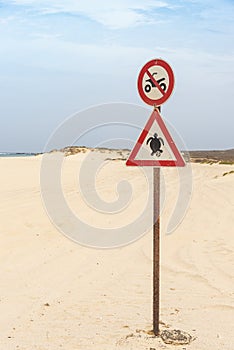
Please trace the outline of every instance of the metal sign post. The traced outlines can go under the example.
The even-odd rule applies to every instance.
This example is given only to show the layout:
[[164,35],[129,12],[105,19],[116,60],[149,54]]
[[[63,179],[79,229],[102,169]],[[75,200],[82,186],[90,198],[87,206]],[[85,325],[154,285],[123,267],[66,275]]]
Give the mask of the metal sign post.
[[[153,331],[156,336],[160,335],[159,334],[159,321],[160,299],[160,168],[155,168],[154,166],[153,171]],[[159,112],[161,112],[161,107],[154,106],[154,109],[158,109]]]
[[154,110],[139,137],[126,163],[127,166],[152,166],[153,167],[153,332],[157,337],[159,334],[159,322],[160,300],[160,167],[181,167],[185,166],[185,162],[169,132],[160,114],[160,107],[170,96],[174,87],[174,75],[170,66],[164,61],[160,59],[154,59],[145,64],[141,70],[138,77],[138,91],[143,101],[152,106],[154,106]]
[[153,331],[156,336],[159,334],[159,320],[160,298],[160,168],[153,168]]

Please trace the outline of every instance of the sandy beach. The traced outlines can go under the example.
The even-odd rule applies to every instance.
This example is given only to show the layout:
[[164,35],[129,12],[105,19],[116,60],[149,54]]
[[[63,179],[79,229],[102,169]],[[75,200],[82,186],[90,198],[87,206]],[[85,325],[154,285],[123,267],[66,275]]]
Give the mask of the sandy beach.
[[[176,186],[174,186],[174,170],[165,169],[165,175],[168,194],[162,215],[161,258],[161,296],[160,325],[161,331],[168,329],[177,329],[185,331],[193,337],[193,341],[188,345],[167,345],[159,338],[155,338],[148,334],[152,327],[152,231],[134,243],[121,248],[110,250],[93,249],[81,246],[70,240],[57,231],[45,212],[40,193],[40,168],[42,156],[18,158],[0,158],[0,191],[1,195],[0,226],[1,243],[0,252],[0,349],[5,350],[76,350],[149,349],[234,350],[233,324],[234,312],[234,174],[230,172],[234,169],[233,165],[207,164],[192,164],[193,176],[193,193],[187,213],[183,221],[173,234],[169,235],[164,234],[173,205],[171,198],[176,197]],[[114,174],[116,178],[127,177],[132,179],[140,196],[144,186],[137,169],[126,167],[124,161],[119,160],[108,163],[100,174],[100,191],[106,199],[113,199],[113,184],[103,180]],[[77,196],[76,178],[77,164],[82,161],[84,154],[66,157],[64,169],[65,196],[75,211],[81,211],[85,216],[85,207]],[[101,218],[94,213],[92,219],[102,226]],[[134,202],[131,210],[134,215]]]

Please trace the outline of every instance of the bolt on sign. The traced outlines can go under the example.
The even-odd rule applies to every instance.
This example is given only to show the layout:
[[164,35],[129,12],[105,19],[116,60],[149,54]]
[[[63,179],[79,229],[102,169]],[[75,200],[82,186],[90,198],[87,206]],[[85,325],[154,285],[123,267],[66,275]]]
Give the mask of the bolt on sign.
[[149,166],[153,167],[153,179],[154,183],[153,198],[153,263],[153,330],[155,335],[159,335],[159,311],[160,297],[159,293],[160,287],[160,167],[181,167],[185,166],[185,162],[166,126],[160,113],[161,106],[170,97],[174,87],[174,76],[173,71],[168,63],[161,59],[153,59],[144,65],[139,74],[137,83],[139,95],[144,102],[154,107],[153,111],[148,120],[131,152],[126,164],[128,166]]

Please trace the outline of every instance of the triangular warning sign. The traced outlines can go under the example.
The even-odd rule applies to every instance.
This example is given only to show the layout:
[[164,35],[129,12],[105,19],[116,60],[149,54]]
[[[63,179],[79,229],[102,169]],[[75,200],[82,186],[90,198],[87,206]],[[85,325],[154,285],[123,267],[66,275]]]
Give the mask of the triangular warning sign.
[[127,166],[151,166],[160,167],[164,166],[171,167],[181,167],[185,166],[185,162],[181,155],[168,130],[160,114],[157,109],[154,110],[145,126],[126,163]]

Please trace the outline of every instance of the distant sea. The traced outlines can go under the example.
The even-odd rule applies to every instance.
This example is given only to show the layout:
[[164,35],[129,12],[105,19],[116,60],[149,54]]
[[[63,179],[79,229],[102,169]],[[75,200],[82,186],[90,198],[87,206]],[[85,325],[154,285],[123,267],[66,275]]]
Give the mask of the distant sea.
[[0,157],[24,157],[33,156],[36,154],[34,153],[21,153],[5,152],[0,152]]

